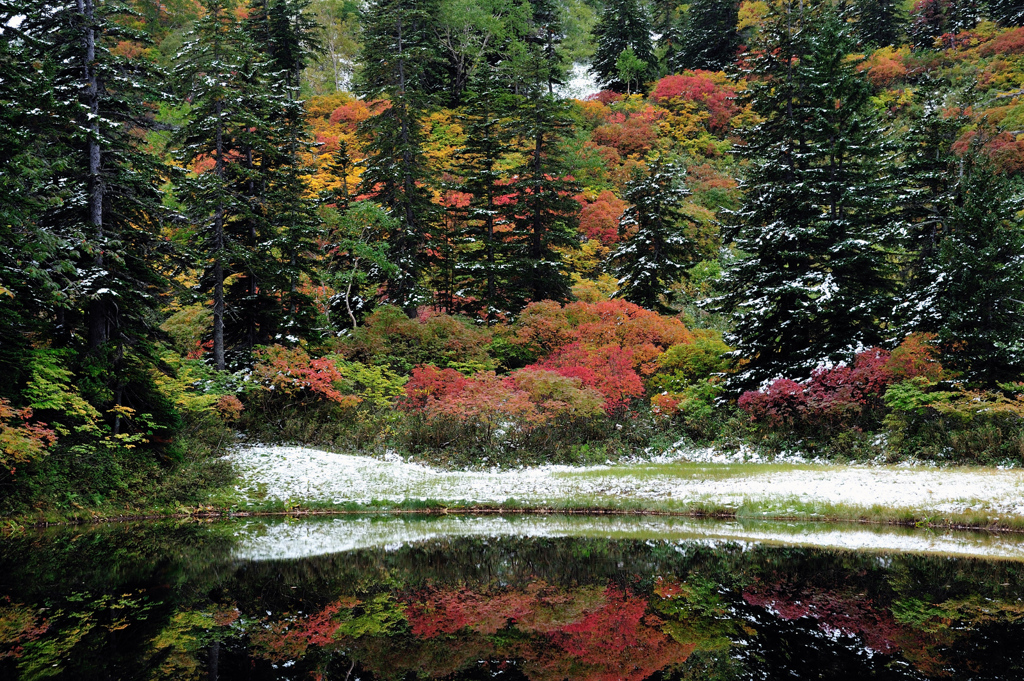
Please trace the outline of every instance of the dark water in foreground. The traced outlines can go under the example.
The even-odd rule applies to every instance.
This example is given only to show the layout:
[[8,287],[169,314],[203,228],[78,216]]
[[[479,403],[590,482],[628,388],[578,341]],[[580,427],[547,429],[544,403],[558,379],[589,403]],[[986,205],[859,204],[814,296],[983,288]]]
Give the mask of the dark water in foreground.
[[[126,525],[37,534],[0,540],[0,679],[537,679],[1024,679],[1024,562],[884,552],[855,552],[706,538],[629,538],[418,535],[416,540],[396,540],[394,531],[366,540],[372,519],[330,520],[335,544],[323,547],[315,520]],[[389,519],[390,524],[430,523]]]

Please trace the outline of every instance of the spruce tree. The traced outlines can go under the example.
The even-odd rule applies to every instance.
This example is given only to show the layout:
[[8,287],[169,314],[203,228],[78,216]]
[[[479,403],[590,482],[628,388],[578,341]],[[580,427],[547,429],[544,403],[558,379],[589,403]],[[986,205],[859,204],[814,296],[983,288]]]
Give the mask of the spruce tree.
[[631,204],[623,214],[620,223],[620,232],[624,237],[612,257],[620,287],[616,296],[646,308],[668,313],[673,312],[662,300],[671,284],[679,280],[696,255],[693,243],[686,233],[687,227],[694,227],[693,220],[682,212],[683,201],[689,193],[682,181],[686,170],[675,164],[658,160],[653,163],[647,173],[637,169],[626,188],[625,199]]
[[[113,54],[110,49],[123,39],[146,43],[146,36],[125,27],[116,19],[127,10],[118,5],[82,0],[72,8],[41,1],[31,5],[20,28],[42,49],[41,62],[47,65],[53,118],[64,120],[63,128],[45,124],[38,132],[52,135],[42,140],[49,148],[46,153],[65,160],[49,167],[55,171],[49,182],[65,188],[67,200],[55,200],[37,215],[37,224],[62,243],[74,245],[74,254],[58,254],[52,269],[64,271],[70,314],[79,306],[85,320],[87,347],[96,354],[110,341],[122,342],[145,333],[154,305],[153,288],[162,282],[152,263],[159,223],[164,213],[158,188],[163,174],[157,159],[142,149],[139,136],[147,124],[148,103],[160,97],[154,86],[157,75],[152,65],[143,58],[131,60]],[[65,268],[67,257],[76,260],[74,273]]]
[[901,189],[899,211],[906,232],[903,242],[904,254],[901,294],[895,309],[896,322],[903,335],[915,332],[937,332],[940,319],[938,312],[928,301],[932,297],[933,268],[943,237],[948,234],[950,216],[954,203],[953,196],[962,161],[952,148],[969,121],[966,115],[947,115],[943,113],[938,93],[933,92],[922,97],[921,103],[923,110],[921,117],[912,124],[902,140],[902,160],[897,175]]
[[592,70],[603,87],[625,92],[627,85],[620,77],[618,66],[620,55],[630,47],[635,58],[644,63],[645,67],[641,80],[651,77],[656,73],[656,60],[651,39],[651,24],[645,5],[638,0],[609,0],[594,31],[598,47],[591,66]]
[[564,139],[572,124],[567,103],[552,93],[552,78],[558,67],[548,57],[551,50],[558,50],[547,42],[548,27],[542,23],[544,16],[534,16],[523,50],[514,66],[518,93],[511,116],[518,148],[523,161],[511,170],[513,204],[510,208],[513,230],[509,237],[509,304],[516,313],[530,301],[568,299],[570,292],[569,280],[562,263],[564,250],[580,247],[577,233],[579,205],[572,197],[579,192],[579,184],[571,179],[563,152]]
[[678,45],[674,53],[668,61],[669,71],[674,72],[697,69],[721,70],[735,62],[740,41],[737,29],[739,3],[734,0],[696,0],[688,8],[684,23],[678,32]]
[[819,363],[847,360],[858,348],[878,344],[882,339],[880,323],[887,310],[891,279],[887,261],[878,247],[885,239],[891,189],[883,172],[884,134],[874,120],[869,101],[871,89],[847,56],[853,44],[844,22],[827,6],[819,16],[803,17],[796,3],[784,3],[764,25],[751,72],[753,109],[765,119],[750,135],[744,204],[736,217],[735,246],[745,256],[734,263],[723,278],[728,294],[721,300],[739,313],[730,341],[749,362],[731,382],[734,387],[751,387],[774,377],[806,378]]
[[383,205],[394,220],[394,228],[388,236],[389,253],[398,269],[385,283],[388,303],[401,307],[411,316],[422,296],[419,290],[421,276],[427,264],[426,242],[429,231],[437,219],[437,211],[428,190],[429,170],[424,156],[421,118],[429,107],[434,89],[432,66],[437,61],[433,46],[432,22],[436,15],[436,3],[431,0],[377,0],[367,6],[364,17],[363,69],[357,82],[357,92],[368,97],[387,97],[390,103],[359,126],[368,148],[360,191]]

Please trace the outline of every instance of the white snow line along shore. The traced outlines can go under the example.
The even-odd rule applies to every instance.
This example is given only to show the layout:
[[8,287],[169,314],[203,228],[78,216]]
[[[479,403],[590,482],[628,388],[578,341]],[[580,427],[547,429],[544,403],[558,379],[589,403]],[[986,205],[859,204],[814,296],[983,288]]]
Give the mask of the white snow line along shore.
[[509,470],[452,472],[403,461],[396,457],[384,460],[299,447],[257,445],[242,447],[228,455],[242,478],[237,489],[244,503],[272,500],[300,503],[396,503],[415,500],[432,500],[465,504],[495,504],[510,501],[536,506],[573,500],[606,503],[637,501],[711,504],[736,507],[745,503],[771,504],[775,508],[820,504],[909,509],[943,515],[977,511],[996,517],[1024,517],[1024,470],[907,468],[883,466],[863,467],[808,465],[686,463],[685,452],[675,459],[616,466],[544,466]]

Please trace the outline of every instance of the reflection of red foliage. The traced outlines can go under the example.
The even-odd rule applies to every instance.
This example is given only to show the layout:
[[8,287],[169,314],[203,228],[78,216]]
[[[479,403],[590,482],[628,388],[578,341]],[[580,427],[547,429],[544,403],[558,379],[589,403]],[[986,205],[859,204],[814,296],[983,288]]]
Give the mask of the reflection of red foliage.
[[574,674],[574,678],[605,681],[617,681],[629,679],[644,679],[667,666],[684,661],[694,649],[693,645],[682,645],[666,635],[661,629],[664,623],[657,615],[647,614],[647,601],[635,595],[611,587],[605,591],[606,603],[599,609],[551,634],[552,642],[585,666],[585,672]]
[[875,607],[872,602],[861,593],[855,591],[813,587],[807,587],[796,593],[796,586],[780,582],[773,584],[758,584],[743,592],[743,598],[747,603],[767,609],[783,620],[793,620],[807,617],[816,621],[820,629],[828,634],[836,632],[848,636],[861,636],[869,649],[882,653],[894,653],[899,647],[898,640],[902,632],[900,626],[887,611]]
[[310,646],[327,646],[334,643],[334,634],[340,625],[333,618],[343,607],[348,608],[353,607],[357,602],[345,602],[338,601],[330,604],[318,613],[305,617],[289,619],[277,622],[266,629],[253,628],[250,633],[253,644],[262,651],[267,659],[278,661],[297,659],[303,656]]
[[[423,639],[455,636],[466,637],[451,644],[457,649],[473,645],[479,635],[490,636],[512,624],[527,637],[517,636],[491,654],[498,659],[522,658],[527,676],[535,681],[558,680],[568,678],[601,681],[643,679],[666,667],[685,661],[695,646],[680,644],[662,631],[663,621],[655,615],[647,613],[647,600],[613,586],[601,591],[586,589],[568,593],[536,582],[525,589],[488,594],[474,592],[467,589],[449,590],[428,589],[415,594],[405,609],[413,634]],[[568,622],[554,613],[571,616]]]

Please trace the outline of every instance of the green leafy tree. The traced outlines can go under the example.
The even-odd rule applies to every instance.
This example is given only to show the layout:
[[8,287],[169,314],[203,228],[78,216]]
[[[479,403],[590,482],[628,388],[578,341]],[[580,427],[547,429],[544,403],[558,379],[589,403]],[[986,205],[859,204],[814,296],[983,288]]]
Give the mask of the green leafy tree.
[[686,236],[686,227],[694,227],[693,220],[682,213],[683,201],[689,193],[682,181],[686,170],[678,165],[659,161],[653,163],[648,172],[637,170],[627,185],[625,197],[631,204],[624,213],[620,222],[620,232],[626,235],[612,257],[616,264],[615,275],[619,281],[617,296],[646,308],[667,312],[673,311],[662,302],[670,286],[681,278],[694,259],[695,254],[692,240]]
[[887,148],[869,104],[871,87],[855,70],[856,64],[847,58],[853,44],[844,21],[827,7],[808,17],[793,3],[785,3],[766,21],[752,66],[752,106],[765,119],[750,135],[744,205],[739,212],[734,244],[744,255],[725,273],[726,306],[737,310],[736,329],[727,339],[749,363],[730,381],[736,387],[750,387],[777,376],[804,378],[820,363],[844,360],[860,347],[876,346],[882,339],[880,323],[891,306],[888,296],[892,283],[890,268],[880,246],[887,238],[890,184],[883,171]]

